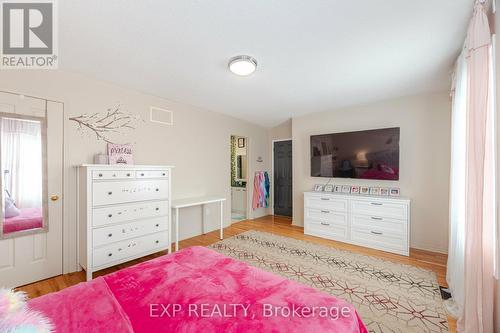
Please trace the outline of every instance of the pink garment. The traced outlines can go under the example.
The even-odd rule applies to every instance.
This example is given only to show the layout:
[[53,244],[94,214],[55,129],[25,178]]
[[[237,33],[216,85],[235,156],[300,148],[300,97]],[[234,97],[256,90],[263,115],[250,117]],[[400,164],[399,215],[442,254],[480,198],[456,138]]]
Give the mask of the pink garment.
[[[131,332],[202,332],[288,332],[344,332],[367,332],[354,307],[346,302],[312,288],[259,269],[203,247],[191,247],[167,256],[160,257],[119,271],[86,283],[71,287],[58,293],[45,296],[30,301],[30,306],[45,313],[54,320],[59,332]],[[317,314],[310,318],[278,315],[266,317],[263,309],[266,305],[286,307],[324,307],[330,309],[344,309],[345,315],[321,317]],[[240,304],[248,307],[246,314],[240,307],[230,307],[235,304]],[[208,317],[216,308],[226,310]],[[173,315],[174,307],[179,310]],[[204,312],[204,306],[209,312]]]
[[28,230],[37,228],[41,228],[43,225],[42,209],[39,206],[34,208],[26,208],[20,209],[20,214],[17,216],[5,219],[3,226],[3,233],[6,234],[18,231]]
[[465,293],[464,316],[458,320],[458,332],[494,332],[494,327],[494,292],[494,256],[495,246],[493,242],[492,232],[494,232],[493,207],[489,207],[493,197],[493,189],[491,184],[487,185],[485,181],[492,182],[492,167],[484,162],[489,153],[486,149],[487,143],[487,126],[491,100],[490,74],[490,53],[491,37],[488,19],[482,4],[477,1],[475,5],[473,17],[470,24],[466,44],[468,53],[466,58],[469,78],[468,89],[466,155],[465,242]]
[[254,178],[254,186],[252,202],[252,206],[253,210],[255,210],[260,207],[260,193],[261,187],[260,183],[261,181],[259,172],[256,172]]

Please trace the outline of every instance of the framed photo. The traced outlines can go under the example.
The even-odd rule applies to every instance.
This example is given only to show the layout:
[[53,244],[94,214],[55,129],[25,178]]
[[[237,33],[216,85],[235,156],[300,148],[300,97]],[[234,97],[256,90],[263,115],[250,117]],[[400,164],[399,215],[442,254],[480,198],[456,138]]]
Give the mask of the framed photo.
[[351,188],[350,193],[353,194],[359,194],[360,192],[360,187],[358,186],[351,186]]
[[389,191],[389,195],[392,196],[400,196],[400,189],[398,188],[390,188]]
[[108,160],[109,164],[125,164],[130,165],[134,164],[132,152],[132,146],[129,144],[116,144],[108,143],[107,146],[108,156]]
[[244,148],[245,146],[245,138],[238,138],[238,148]]
[[380,195],[380,188],[378,187],[370,187],[370,195]]
[[328,184],[324,186],[323,191],[328,192],[333,192],[334,186],[335,185],[330,184]]
[[315,184],[314,187],[314,191],[317,192],[322,192],[324,187],[322,184]]
[[361,186],[360,189],[359,193],[363,195],[369,195],[370,193],[370,188],[367,186]]
[[380,195],[383,196],[388,196],[389,194],[389,188],[380,188]]
[[340,185],[335,185],[334,188],[334,192],[337,193],[342,193],[342,186]]
[[342,193],[350,193],[351,189],[351,186],[349,185],[343,185],[342,188]]

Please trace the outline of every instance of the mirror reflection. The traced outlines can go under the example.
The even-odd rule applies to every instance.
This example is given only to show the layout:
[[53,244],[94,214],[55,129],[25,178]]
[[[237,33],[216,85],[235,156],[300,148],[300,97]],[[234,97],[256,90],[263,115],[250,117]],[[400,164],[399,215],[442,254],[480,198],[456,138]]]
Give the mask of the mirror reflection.
[[11,117],[3,116],[0,120],[0,138],[2,178],[1,182],[3,187],[3,235],[8,236],[20,232],[24,233],[34,230],[44,228],[44,220],[43,173],[44,169],[43,158],[44,154],[42,126],[43,120],[36,118],[15,116]]

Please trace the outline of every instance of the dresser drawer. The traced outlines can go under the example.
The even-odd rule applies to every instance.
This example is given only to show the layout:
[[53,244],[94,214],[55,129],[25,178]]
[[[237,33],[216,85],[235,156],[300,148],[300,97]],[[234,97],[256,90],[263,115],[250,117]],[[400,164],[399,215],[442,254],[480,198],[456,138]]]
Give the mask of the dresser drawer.
[[348,204],[348,200],[340,198],[336,198],[330,195],[307,195],[305,198],[305,207],[321,209],[331,210],[339,212],[347,212]]
[[93,229],[93,245],[96,247],[131,238],[134,238],[153,233],[168,230],[168,221],[166,217],[157,217],[157,218],[142,220],[134,222]]
[[166,170],[138,170],[140,171],[136,171],[136,177],[139,178],[168,178],[168,171]]
[[121,222],[154,217],[165,216],[169,215],[169,209],[168,201],[157,201],[153,202],[135,203],[116,206],[109,206],[97,208],[94,208],[92,213],[93,217],[93,227],[98,227]]
[[407,254],[408,250],[407,245],[407,241],[404,235],[400,234],[391,233],[380,230],[376,228],[363,228],[351,227],[351,239],[355,244],[359,245],[373,248],[390,252],[396,252],[402,254]]
[[348,227],[336,224],[330,222],[311,220],[306,220],[305,223],[304,233],[310,235],[318,236],[341,241],[348,239]]
[[373,229],[375,230],[393,233],[404,235],[406,235],[407,231],[407,221],[377,216],[353,215],[351,219],[351,226],[367,230]]
[[97,268],[98,267],[108,265],[108,266],[113,265],[114,262],[125,260],[128,258],[140,255],[144,253],[151,252],[155,250],[161,251],[160,250],[168,247],[168,232],[161,232],[154,234],[145,236],[111,244],[111,245],[99,248],[93,250],[93,267]]
[[347,226],[347,213],[341,213],[331,210],[312,208],[305,208],[305,220],[314,220],[326,222],[330,222],[334,224],[343,225]]
[[383,217],[399,219],[406,220],[408,215],[407,205],[403,203],[397,203],[380,200],[361,200],[351,199],[351,213],[358,215],[365,215],[379,217]]
[[106,180],[115,179],[131,179],[135,178],[135,172],[130,170],[103,170],[99,171],[97,170],[92,172],[92,178],[95,180],[102,179]]
[[168,199],[169,193],[169,184],[168,180],[137,180],[135,181],[98,182],[93,183],[93,205],[95,206],[116,204],[129,202]]

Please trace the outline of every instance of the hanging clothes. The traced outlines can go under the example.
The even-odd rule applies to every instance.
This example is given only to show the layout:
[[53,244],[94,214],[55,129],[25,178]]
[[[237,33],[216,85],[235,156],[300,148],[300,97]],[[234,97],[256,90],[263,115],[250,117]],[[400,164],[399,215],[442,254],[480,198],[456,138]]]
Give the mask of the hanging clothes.
[[263,171],[259,171],[255,172],[254,179],[254,190],[253,194],[252,207],[254,211],[258,208],[269,208],[269,200],[270,182],[268,173]]

